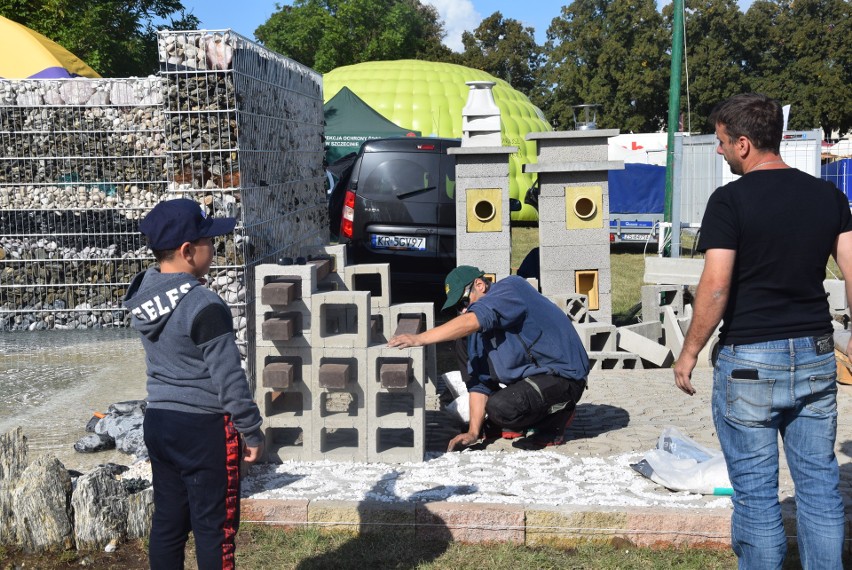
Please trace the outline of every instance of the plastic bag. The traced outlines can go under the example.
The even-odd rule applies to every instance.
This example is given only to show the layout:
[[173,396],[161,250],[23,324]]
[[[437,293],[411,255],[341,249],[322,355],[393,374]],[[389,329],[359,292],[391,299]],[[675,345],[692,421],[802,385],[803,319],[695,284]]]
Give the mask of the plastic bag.
[[453,401],[446,405],[444,409],[463,423],[467,423],[470,421],[469,406],[469,395],[460,371],[451,371],[441,375],[441,378],[448,391],[453,398]]
[[731,495],[732,491],[724,458],[721,452],[704,447],[682,433],[676,427],[665,427],[658,441],[657,448],[647,452],[642,461],[631,466],[634,470],[667,488],[676,491],[685,491],[708,495]]

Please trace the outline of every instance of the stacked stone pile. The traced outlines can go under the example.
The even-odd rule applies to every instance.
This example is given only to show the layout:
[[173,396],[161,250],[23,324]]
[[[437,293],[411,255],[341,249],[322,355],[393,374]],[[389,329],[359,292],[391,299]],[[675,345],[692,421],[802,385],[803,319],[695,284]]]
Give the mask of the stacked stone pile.
[[41,456],[30,464],[27,457],[27,443],[21,427],[0,436],[0,545],[16,547],[35,552],[68,550],[75,547],[82,550],[102,549],[121,541],[142,538],[148,534],[153,510],[153,490],[149,484],[133,479],[123,479],[119,476],[128,468],[114,465],[103,465],[86,474],[69,472],[58,459],[50,455]]

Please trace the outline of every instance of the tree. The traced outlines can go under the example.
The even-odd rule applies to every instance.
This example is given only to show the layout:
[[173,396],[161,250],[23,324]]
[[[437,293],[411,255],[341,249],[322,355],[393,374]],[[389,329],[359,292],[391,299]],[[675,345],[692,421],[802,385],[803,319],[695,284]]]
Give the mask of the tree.
[[841,134],[852,130],[852,44],[849,40],[852,35],[852,4],[845,0],[757,0],[748,10],[745,26],[747,89],[763,93],[791,106],[790,118],[788,128],[800,130],[822,127],[828,137],[835,129]]
[[0,0],[0,14],[32,29],[55,41],[73,53],[104,77],[145,76],[158,70],[156,33],[158,29],[196,29],[200,22],[194,15],[187,14],[180,0]]
[[[743,15],[735,0],[685,0],[685,12],[684,16],[686,72],[682,74],[681,111],[684,117],[683,130],[708,131],[706,121],[715,104],[735,94],[743,92],[746,79],[743,68],[745,50],[743,44]],[[671,30],[673,11],[671,3],[663,11],[667,26]]]
[[652,131],[660,128],[666,113],[668,67],[667,42],[668,38],[654,0],[575,0],[553,20],[547,32],[548,39],[545,48],[550,57],[542,72],[543,80],[549,89],[545,98],[538,103],[556,128],[573,129],[573,105],[584,103],[599,103],[598,126],[604,128],[617,128],[623,131]]
[[464,50],[460,58],[460,64],[485,71],[510,83],[513,87],[531,97],[536,91],[538,83],[537,73],[544,60],[542,49],[535,41],[533,27],[525,27],[517,20],[504,18],[499,10],[482,21],[473,32],[464,31],[462,38]]
[[255,36],[267,47],[323,73],[340,66],[369,61],[411,58],[417,59],[444,60],[450,57],[450,51],[440,44],[445,34],[436,10],[415,0],[296,0],[292,6],[276,5],[277,11],[255,31]]

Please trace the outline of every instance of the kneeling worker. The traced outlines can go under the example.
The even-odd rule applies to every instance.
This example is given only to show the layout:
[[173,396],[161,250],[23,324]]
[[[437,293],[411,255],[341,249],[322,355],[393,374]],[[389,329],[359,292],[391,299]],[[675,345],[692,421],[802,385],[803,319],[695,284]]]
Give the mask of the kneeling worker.
[[522,277],[510,276],[492,284],[479,269],[471,266],[459,266],[449,273],[445,281],[447,296],[444,310],[455,306],[462,314],[447,323],[415,335],[398,335],[390,339],[388,346],[401,348],[426,345],[468,337],[470,420],[468,432],[460,434],[450,441],[448,450],[471,445],[479,440],[487,415],[489,422],[506,430],[527,431],[527,436],[513,443],[514,447],[537,449],[562,443],[566,427],[573,417],[575,407],[585,388],[589,369],[588,356],[569,318],[554,304],[536,291]]

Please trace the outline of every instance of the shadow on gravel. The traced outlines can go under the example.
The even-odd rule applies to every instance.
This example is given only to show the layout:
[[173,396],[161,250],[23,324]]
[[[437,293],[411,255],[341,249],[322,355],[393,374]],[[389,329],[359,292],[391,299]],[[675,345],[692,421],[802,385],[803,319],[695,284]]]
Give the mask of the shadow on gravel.
[[606,404],[597,404],[585,403],[581,401],[577,406],[574,419],[566,431],[567,438],[573,440],[596,437],[608,432],[624,428],[630,423],[630,416],[626,409]]

